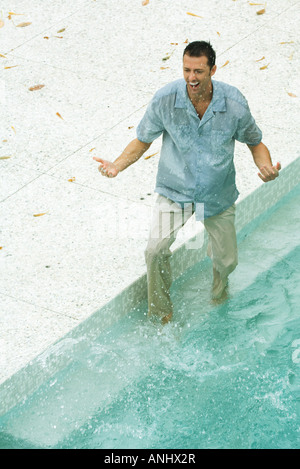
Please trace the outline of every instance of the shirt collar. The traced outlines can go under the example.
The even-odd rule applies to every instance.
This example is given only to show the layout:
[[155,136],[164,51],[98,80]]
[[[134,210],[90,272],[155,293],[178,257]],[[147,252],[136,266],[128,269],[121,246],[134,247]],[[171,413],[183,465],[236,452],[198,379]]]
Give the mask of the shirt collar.
[[[226,111],[226,104],[224,92],[220,82],[212,80],[213,88],[213,96],[212,100],[210,104],[212,111],[220,111],[218,112]],[[177,91],[175,103],[175,108],[187,108],[189,99],[186,87],[186,83],[184,79],[182,79],[179,84]]]

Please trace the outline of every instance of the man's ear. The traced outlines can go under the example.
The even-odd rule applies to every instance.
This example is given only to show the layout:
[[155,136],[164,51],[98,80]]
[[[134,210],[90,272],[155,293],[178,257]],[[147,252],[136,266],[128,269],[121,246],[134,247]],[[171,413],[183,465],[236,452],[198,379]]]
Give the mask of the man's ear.
[[217,67],[215,64],[211,69],[211,73],[210,71],[211,76],[212,76],[216,73]]

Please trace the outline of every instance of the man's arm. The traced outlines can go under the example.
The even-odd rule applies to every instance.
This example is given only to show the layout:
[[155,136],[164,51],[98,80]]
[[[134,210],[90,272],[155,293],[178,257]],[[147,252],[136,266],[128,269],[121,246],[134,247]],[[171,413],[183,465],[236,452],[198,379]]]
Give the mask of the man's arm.
[[92,158],[96,161],[101,163],[98,168],[102,175],[109,177],[116,177],[120,171],[122,171],[135,162],[148,150],[152,143],[144,143],[137,139],[133,139],[127,146],[119,157],[113,162],[112,162],[96,157]]
[[257,145],[253,146],[247,145],[251,152],[255,163],[259,170],[258,176],[262,179],[263,182],[267,182],[273,180],[278,177],[281,166],[279,162],[274,166],[273,166],[270,154],[268,149],[262,142]]

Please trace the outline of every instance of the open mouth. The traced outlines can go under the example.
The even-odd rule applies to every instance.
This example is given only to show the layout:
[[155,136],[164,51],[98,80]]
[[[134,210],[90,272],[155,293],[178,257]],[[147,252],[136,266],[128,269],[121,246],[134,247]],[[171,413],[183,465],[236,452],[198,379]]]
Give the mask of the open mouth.
[[189,83],[190,87],[194,90],[195,90],[200,87],[198,86],[200,85],[199,82],[195,83]]

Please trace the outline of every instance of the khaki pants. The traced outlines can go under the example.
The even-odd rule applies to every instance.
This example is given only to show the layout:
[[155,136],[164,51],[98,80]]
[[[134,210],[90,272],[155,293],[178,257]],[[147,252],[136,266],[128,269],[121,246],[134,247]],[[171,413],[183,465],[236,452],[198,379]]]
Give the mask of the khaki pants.
[[[177,234],[194,212],[192,204],[190,204],[183,209],[179,205],[164,197],[159,195],[155,205],[148,243],[145,253],[147,268],[148,294],[148,314],[163,318],[165,316],[172,313],[173,308],[170,296],[170,289],[172,282],[172,274],[170,264],[170,258],[171,254],[170,247],[176,239]],[[217,298],[222,294],[227,283],[228,275],[234,270],[238,263],[237,250],[236,232],[234,223],[235,219],[235,204],[225,211],[217,215],[204,220],[204,225],[209,235],[208,255],[210,256],[213,262],[214,279],[212,293],[213,298]]]

